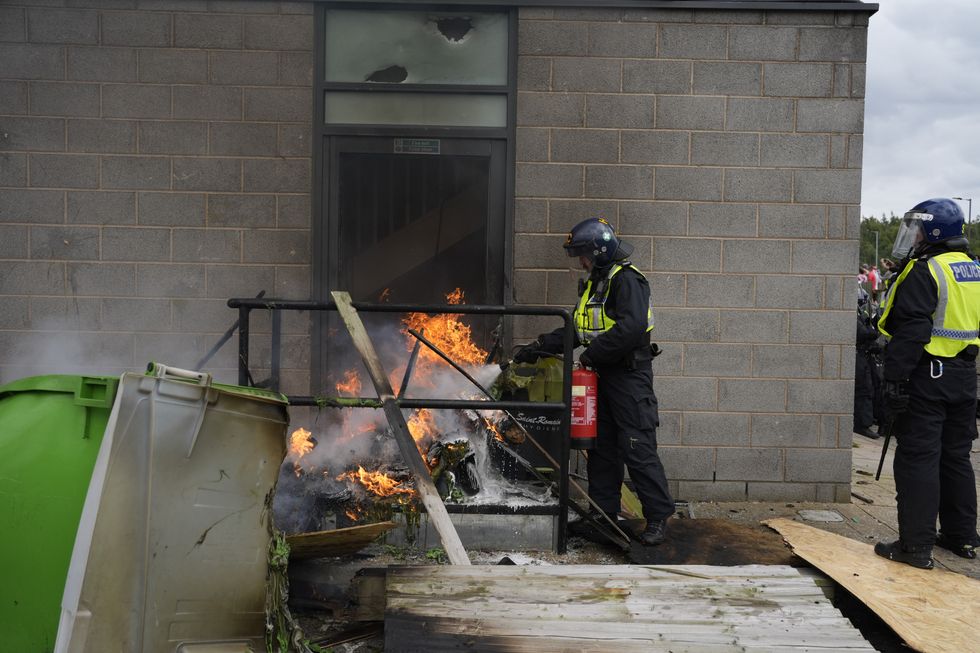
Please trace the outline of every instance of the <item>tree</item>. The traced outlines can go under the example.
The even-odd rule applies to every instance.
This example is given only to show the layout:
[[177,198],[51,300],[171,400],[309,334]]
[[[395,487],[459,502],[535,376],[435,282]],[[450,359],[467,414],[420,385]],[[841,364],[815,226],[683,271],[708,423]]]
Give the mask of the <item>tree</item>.
[[[874,216],[861,218],[859,261],[863,263],[878,265],[880,270],[880,258],[892,258],[891,251],[901,223],[901,217],[894,214],[886,218],[883,214],[879,219]],[[980,251],[980,222],[973,222],[964,226],[964,233],[969,241],[974,252]],[[878,237],[878,258],[875,257],[875,235],[877,231]]]
[[[859,262],[871,265],[878,265],[880,270],[880,258],[891,258],[891,252],[901,221],[900,217],[893,214],[886,218],[883,214],[881,218],[871,217],[865,217],[861,219],[860,238]],[[877,259],[876,255],[876,232],[877,234]]]

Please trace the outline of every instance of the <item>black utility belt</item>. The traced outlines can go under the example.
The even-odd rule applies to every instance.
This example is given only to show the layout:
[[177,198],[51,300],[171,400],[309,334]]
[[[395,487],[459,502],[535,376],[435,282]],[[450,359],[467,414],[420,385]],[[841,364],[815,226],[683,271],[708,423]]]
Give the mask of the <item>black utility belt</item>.
[[919,361],[919,365],[929,364],[930,361],[951,362],[976,362],[978,351],[977,345],[970,345],[953,357],[946,357],[933,355],[925,351]]

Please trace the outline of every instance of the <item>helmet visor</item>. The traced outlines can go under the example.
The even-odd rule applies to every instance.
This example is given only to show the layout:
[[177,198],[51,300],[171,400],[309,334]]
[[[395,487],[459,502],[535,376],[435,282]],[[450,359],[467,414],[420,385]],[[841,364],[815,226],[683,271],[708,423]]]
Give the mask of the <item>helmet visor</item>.
[[587,256],[592,257],[594,248],[590,243],[583,244],[568,244],[564,245],[567,256],[576,258],[580,256]]
[[892,257],[903,258],[908,255],[922,238],[922,226],[923,216],[928,214],[909,212],[904,216],[893,246],[892,253]]

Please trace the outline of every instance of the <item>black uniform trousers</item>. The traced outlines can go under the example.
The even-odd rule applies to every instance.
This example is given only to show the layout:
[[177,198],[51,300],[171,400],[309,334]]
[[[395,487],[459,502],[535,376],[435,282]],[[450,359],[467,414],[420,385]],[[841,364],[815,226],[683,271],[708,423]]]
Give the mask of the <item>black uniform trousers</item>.
[[657,400],[652,387],[652,370],[651,361],[636,362],[635,369],[624,367],[600,368],[597,398],[597,447],[588,454],[589,497],[605,512],[614,514],[620,512],[621,494],[625,464],[643,509],[644,517],[648,522],[667,519],[674,511],[674,503],[669,491],[665,472],[657,451],[656,428],[659,424]]
[[970,459],[971,441],[977,437],[976,416],[976,400],[977,379],[975,362],[963,359],[944,359],[941,376],[938,363],[924,357],[911,374],[906,388],[910,398],[907,411],[896,416],[895,431],[898,441],[894,461],[894,473],[897,491],[899,531],[901,540],[909,546],[931,546],[935,540],[937,515],[943,532],[953,542],[973,542],[976,536],[977,498],[974,473]]

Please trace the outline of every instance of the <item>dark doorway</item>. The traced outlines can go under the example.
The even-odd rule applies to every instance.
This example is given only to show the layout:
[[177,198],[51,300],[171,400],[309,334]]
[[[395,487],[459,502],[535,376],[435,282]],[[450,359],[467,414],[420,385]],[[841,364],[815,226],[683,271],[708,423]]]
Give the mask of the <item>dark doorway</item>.
[[[503,161],[494,161],[494,141],[379,138],[336,138],[332,180],[334,191],[337,242],[336,286],[348,289],[355,301],[380,301],[382,297],[397,303],[444,303],[446,294],[459,287],[465,292],[467,303],[501,303]],[[415,153],[426,148],[430,153]]]
[[[318,253],[324,298],[331,289],[347,290],[355,301],[407,304],[445,304],[449,294],[462,289],[466,304],[502,304],[504,296],[504,264],[506,141],[489,139],[334,136],[325,139],[324,206],[328,208],[325,245]],[[492,349],[497,320],[468,318],[477,346]],[[320,378],[330,384],[339,364],[346,367],[347,361],[331,361],[328,345],[321,356]],[[393,319],[391,315],[377,314],[364,320],[369,326]],[[320,327],[320,334],[336,333],[333,319]]]

